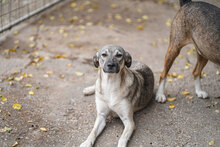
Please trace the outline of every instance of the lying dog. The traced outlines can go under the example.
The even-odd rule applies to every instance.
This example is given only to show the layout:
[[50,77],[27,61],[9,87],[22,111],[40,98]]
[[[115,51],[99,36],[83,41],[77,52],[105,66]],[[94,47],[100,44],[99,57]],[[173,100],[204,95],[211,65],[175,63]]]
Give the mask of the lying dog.
[[81,144],[80,147],[91,147],[94,143],[96,138],[102,131],[106,124],[106,118],[110,111],[115,112],[120,118],[122,120],[125,127],[123,132],[120,138],[118,143],[118,147],[125,147],[132,133],[135,128],[133,117],[133,113],[145,107],[152,98],[153,96],[154,81],[154,77],[152,72],[149,67],[142,63],[138,62],[133,62],[132,64],[132,59],[129,53],[119,46],[107,45],[100,49],[93,58],[95,67],[100,67],[98,73],[98,77],[95,86],[89,87],[84,90],[84,94],[91,94],[95,92],[95,99],[97,112],[97,116],[94,127],[91,132],[86,141]]
[[200,78],[202,70],[209,60],[218,65],[220,65],[220,8],[204,2],[191,2],[191,0],[180,0],[181,9],[177,13],[172,23],[170,37],[170,41],[167,53],[166,54],[164,68],[160,78],[160,84],[156,96],[156,100],[159,102],[166,102],[166,97],[164,93],[164,88],[166,80],[166,77],[175,59],[179,54],[182,47],[190,43],[193,43],[196,49],[197,53],[197,62],[195,67],[193,71],[195,82],[195,91],[198,97],[207,98],[208,94],[204,91],[203,91],[201,87]]

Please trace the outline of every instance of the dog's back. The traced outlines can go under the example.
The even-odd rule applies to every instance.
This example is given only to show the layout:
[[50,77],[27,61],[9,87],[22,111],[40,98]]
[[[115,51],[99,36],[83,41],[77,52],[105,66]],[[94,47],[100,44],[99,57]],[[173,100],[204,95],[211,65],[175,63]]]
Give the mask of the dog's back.
[[186,33],[187,31],[186,38],[187,36],[189,42],[193,42],[195,45],[199,50],[198,52],[203,56],[208,59],[217,64],[219,64],[220,62],[220,8],[217,7],[213,5],[203,2],[192,2],[189,0],[182,1],[182,6],[173,21],[173,28],[176,28],[177,24],[178,25],[182,27],[178,27],[181,31],[181,33]]
[[[133,83],[135,84],[133,85],[135,89],[133,89],[136,93],[137,96],[135,97],[134,95],[132,102],[134,104],[134,108],[137,110],[139,110],[146,106],[150,100],[151,100],[153,96],[154,82],[154,78],[153,73],[149,67],[143,63],[138,61],[133,61],[131,66],[130,69],[133,73],[137,73],[133,75],[135,76],[135,80]],[[143,80],[140,80],[141,79]]]

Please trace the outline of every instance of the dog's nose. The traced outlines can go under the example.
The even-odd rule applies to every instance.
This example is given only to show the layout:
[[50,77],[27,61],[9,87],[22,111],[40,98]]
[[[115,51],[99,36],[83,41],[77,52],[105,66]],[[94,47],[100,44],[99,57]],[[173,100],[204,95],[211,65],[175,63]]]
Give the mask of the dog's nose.
[[108,62],[110,63],[107,63],[107,66],[110,68],[114,67],[115,65],[116,64],[112,62]]

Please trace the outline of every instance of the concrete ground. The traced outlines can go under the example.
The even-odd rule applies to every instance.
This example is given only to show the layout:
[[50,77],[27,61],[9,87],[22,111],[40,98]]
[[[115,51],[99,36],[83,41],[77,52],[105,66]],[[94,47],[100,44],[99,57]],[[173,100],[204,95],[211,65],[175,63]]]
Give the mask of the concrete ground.
[[[117,44],[129,51],[134,60],[140,60],[145,63],[153,70],[155,78],[155,93],[158,87],[159,75],[162,70],[169,39],[170,23],[178,9],[177,3],[170,0],[166,1],[160,0],[96,0],[88,1],[83,0],[79,1],[65,1],[40,16],[35,17],[21,24],[5,34],[6,38],[0,42],[0,92],[1,96],[0,113],[0,147],[14,146],[33,147],[73,147],[77,147],[86,139],[93,126],[96,115],[94,100],[94,95],[85,97],[82,93],[83,88],[93,84],[96,79],[97,71],[93,68],[92,57],[97,49],[107,44]],[[210,98],[206,99],[197,98],[194,91],[193,78],[191,73],[196,62],[196,56],[191,44],[184,48],[172,67],[170,72],[173,76],[166,85],[166,92],[169,97],[176,97],[175,101],[159,104],[153,99],[147,108],[135,114],[136,129],[127,146],[132,147],[184,147],[206,147],[213,143],[215,147],[220,146],[220,77],[219,73],[220,67],[210,62],[205,67],[201,86],[209,93]],[[118,119],[108,120],[106,128],[95,143],[94,147],[115,147],[123,129],[123,123]],[[185,77],[181,79],[175,78],[174,72]],[[181,91],[189,91],[190,95],[183,95]],[[220,6],[219,2],[212,0],[211,3]],[[171,109],[169,104],[174,104],[175,108]]]

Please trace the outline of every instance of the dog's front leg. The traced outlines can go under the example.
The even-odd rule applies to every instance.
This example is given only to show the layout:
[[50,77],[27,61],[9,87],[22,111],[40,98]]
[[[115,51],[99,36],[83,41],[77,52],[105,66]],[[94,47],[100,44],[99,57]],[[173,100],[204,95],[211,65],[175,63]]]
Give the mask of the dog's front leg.
[[91,132],[86,141],[81,144],[80,147],[92,147],[95,141],[97,136],[101,133],[104,128],[106,124],[106,118],[110,111],[110,110],[107,105],[103,102],[99,100],[96,100],[97,117],[93,128]]
[[123,123],[125,128],[124,129],[122,134],[120,138],[118,143],[118,147],[126,147],[128,141],[132,134],[135,129],[135,124],[133,118],[133,112],[132,105],[127,100],[123,100],[118,106],[117,104],[117,108],[113,110],[119,115],[119,116]]

